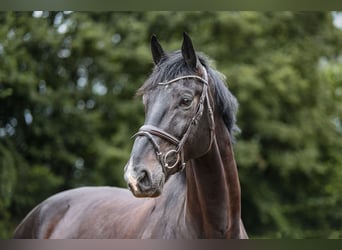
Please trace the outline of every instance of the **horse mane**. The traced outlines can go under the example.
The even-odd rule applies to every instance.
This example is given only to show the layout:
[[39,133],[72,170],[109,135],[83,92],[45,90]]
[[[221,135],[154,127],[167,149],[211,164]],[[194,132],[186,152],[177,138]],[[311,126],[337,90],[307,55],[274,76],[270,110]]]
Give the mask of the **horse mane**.
[[[215,105],[220,113],[227,128],[232,138],[233,143],[235,140],[234,135],[240,131],[236,123],[236,115],[238,107],[238,103],[236,98],[229,90],[225,81],[225,76],[221,73],[211,67],[208,57],[201,53],[196,53],[201,63],[206,69],[208,73],[209,82],[211,82],[215,89]],[[137,95],[140,96],[149,91],[157,86],[157,83],[167,81],[183,75],[191,74],[195,73],[193,69],[187,65],[180,50],[172,52],[165,55],[158,64],[154,68],[152,73],[142,86],[137,92]]]

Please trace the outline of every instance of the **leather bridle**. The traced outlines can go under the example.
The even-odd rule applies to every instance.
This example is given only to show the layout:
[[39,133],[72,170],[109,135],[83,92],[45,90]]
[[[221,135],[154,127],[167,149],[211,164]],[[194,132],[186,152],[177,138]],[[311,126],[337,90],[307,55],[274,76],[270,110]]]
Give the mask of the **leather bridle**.
[[[210,134],[210,141],[209,146],[207,152],[211,147],[213,139],[214,122],[213,113],[208,94],[208,75],[206,70],[204,66],[200,65],[203,73],[203,77],[196,75],[187,75],[178,77],[166,82],[161,82],[157,85],[165,86],[183,79],[195,79],[200,81],[203,85],[202,91],[197,108],[195,113],[191,119],[189,124],[185,132],[180,140],[179,140],[172,135],[152,125],[143,125],[139,130],[133,137],[140,136],[146,136],[152,144],[156,153],[157,157],[160,162],[165,174],[167,169],[174,169],[178,164],[178,168],[177,172],[181,171],[185,168],[186,164],[184,160],[184,154],[183,149],[186,142],[190,134],[192,128],[197,124],[203,113],[204,108],[204,104],[206,101],[208,110]],[[156,136],[174,145],[177,148],[169,150],[165,153],[161,152],[160,147],[153,136]],[[177,156],[176,161],[170,165],[168,158],[173,156]]]

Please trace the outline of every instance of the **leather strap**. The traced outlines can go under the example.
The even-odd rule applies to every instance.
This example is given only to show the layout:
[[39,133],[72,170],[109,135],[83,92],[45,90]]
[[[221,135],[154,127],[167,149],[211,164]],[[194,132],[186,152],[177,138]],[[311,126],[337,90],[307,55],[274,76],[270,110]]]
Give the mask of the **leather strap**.
[[177,146],[179,145],[180,141],[176,138],[168,133],[152,125],[144,125],[138,130],[140,131],[136,134],[139,135],[140,132],[146,132],[159,137]]

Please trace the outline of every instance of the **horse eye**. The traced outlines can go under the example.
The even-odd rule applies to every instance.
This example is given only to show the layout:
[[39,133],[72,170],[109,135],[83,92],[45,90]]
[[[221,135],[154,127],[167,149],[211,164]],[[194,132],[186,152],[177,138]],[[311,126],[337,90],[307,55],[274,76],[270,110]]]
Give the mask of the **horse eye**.
[[187,97],[183,97],[185,98],[182,98],[181,102],[181,106],[188,107],[190,106],[192,102],[192,98]]

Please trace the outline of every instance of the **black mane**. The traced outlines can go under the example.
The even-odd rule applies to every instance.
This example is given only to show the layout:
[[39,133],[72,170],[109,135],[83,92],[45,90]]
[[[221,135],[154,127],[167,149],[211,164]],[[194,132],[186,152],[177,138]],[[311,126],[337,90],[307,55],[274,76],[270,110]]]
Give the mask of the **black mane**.
[[[201,63],[206,69],[208,73],[209,82],[215,87],[215,105],[221,114],[225,124],[234,142],[234,134],[240,131],[236,123],[236,113],[238,108],[238,104],[237,100],[229,90],[226,85],[225,79],[224,75],[209,66],[209,59],[201,53],[196,53]],[[164,82],[180,76],[195,73],[193,69],[188,66],[183,58],[180,50],[178,50],[165,55],[158,64],[154,68],[153,72],[143,85],[137,92],[138,95],[142,95],[146,92],[152,89],[160,82]]]

